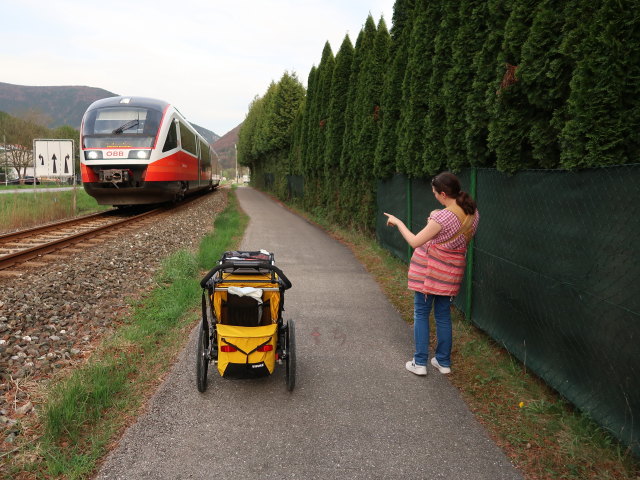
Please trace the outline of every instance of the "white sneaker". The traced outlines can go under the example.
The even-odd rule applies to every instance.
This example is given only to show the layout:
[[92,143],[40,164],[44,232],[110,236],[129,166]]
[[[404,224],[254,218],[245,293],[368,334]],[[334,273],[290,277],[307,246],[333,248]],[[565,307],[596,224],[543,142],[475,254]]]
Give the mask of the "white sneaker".
[[447,367],[441,366],[437,360],[434,355],[431,359],[431,364],[435,367],[443,374],[448,374],[451,372],[451,368]]
[[415,364],[415,360],[411,360],[411,361],[406,362],[406,369],[413,373],[417,375],[424,376],[428,375],[427,374],[427,370],[426,366],[417,365]]

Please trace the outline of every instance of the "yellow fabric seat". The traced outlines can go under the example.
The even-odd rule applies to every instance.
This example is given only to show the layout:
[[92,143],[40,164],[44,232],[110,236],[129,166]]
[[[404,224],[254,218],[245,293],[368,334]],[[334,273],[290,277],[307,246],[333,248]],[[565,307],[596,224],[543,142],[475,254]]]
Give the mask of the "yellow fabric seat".
[[[224,282],[228,282],[238,287],[253,287],[263,289],[262,300],[266,305],[268,301],[271,321],[275,323],[277,321],[280,305],[280,296],[279,285],[276,283],[259,283],[256,281],[261,281],[270,280],[270,275],[251,275],[223,274]],[[221,324],[225,324],[225,317],[223,313],[223,304],[227,302],[228,294],[226,290],[215,290],[212,300],[215,315]],[[265,290],[267,289],[278,289],[276,290]]]

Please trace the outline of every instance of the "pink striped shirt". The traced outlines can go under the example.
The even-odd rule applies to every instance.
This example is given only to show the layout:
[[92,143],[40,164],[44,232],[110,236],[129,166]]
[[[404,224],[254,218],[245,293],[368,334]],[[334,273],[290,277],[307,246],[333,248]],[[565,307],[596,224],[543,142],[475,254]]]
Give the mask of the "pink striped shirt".
[[[461,227],[461,222],[453,212],[443,209],[435,212],[428,218],[441,225],[442,229],[435,237],[414,250],[410,263],[408,275],[408,289],[420,292],[424,291],[424,283],[426,278],[427,268],[427,255],[428,245],[444,241],[454,236]],[[464,234],[461,235],[451,242],[447,242],[441,245],[448,249],[463,249],[466,251],[467,246]],[[472,228],[474,234],[476,232],[479,220],[479,212],[476,210]]]
[[[442,228],[440,231],[432,240],[428,241],[425,245],[442,242],[455,235],[461,227],[461,223],[457,216],[449,210],[443,209],[434,212],[429,218],[439,224]],[[466,248],[466,243],[464,235],[461,235],[451,242],[444,243],[443,246],[447,248],[454,249]],[[473,235],[475,235],[479,220],[479,212],[476,210],[475,216],[472,227]]]

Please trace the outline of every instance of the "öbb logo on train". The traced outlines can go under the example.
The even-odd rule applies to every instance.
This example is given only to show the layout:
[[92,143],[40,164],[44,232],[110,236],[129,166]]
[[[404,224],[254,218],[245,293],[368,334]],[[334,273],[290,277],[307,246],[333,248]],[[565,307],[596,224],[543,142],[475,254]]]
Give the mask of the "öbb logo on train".
[[107,150],[105,154],[106,157],[126,157],[125,152],[126,151],[118,150],[114,150],[116,151],[111,150]]

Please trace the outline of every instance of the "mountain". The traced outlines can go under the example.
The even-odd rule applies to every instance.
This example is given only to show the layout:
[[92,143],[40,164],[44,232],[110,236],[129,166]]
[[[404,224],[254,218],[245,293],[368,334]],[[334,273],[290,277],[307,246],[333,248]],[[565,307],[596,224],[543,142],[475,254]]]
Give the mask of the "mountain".
[[221,137],[213,132],[205,128],[190,122],[193,127],[210,143],[208,144],[213,144]]
[[36,115],[45,126],[52,128],[67,125],[79,129],[83,114],[91,103],[99,99],[116,96],[114,93],[98,88],[82,86],[26,86],[9,84],[0,82],[0,110],[15,116],[22,117],[29,114]]
[[[64,125],[69,125],[79,130],[83,115],[90,104],[100,99],[119,95],[100,88],[81,86],[30,86],[16,85],[0,82],[0,110],[18,117],[35,116],[38,122],[50,128],[54,128]],[[220,136],[205,128],[192,124],[212,145]]]
[[220,160],[221,167],[224,169],[231,168],[235,168],[236,155],[235,146],[238,142],[238,133],[242,125],[242,123],[221,137],[212,145]]

